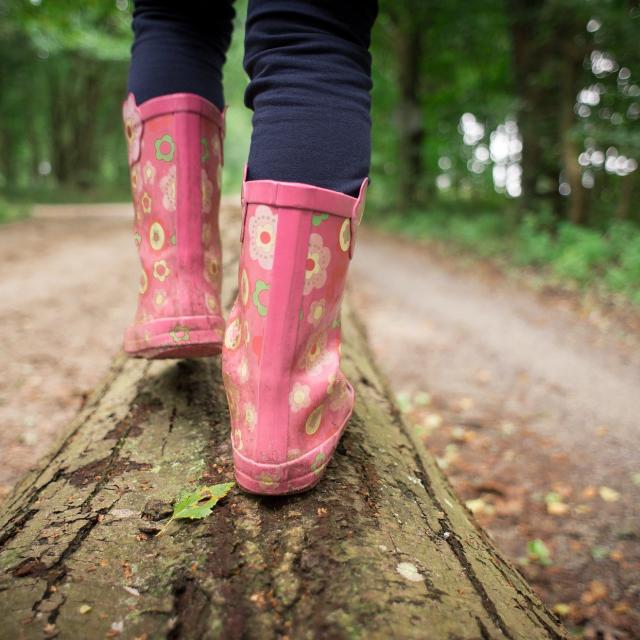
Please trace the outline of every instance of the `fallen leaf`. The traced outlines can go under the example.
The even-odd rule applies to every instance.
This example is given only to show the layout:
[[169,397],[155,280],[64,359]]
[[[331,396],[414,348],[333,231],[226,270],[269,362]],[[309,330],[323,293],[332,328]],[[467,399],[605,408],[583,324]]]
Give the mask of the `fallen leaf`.
[[413,401],[416,406],[425,406],[431,403],[431,395],[427,392],[421,391],[414,394]]
[[608,590],[606,586],[603,582],[596,580],[591,581],[588,589],[581,596],[581,602],[584,604],[589,605],[606,598],[608,594]]
[[80,614],[85,614],[89,612],[92,608],[91,606],[87,604],[83,604],[78,609]]
[[550,492],[545,495],[545,499],[547,511],[549,514],[554,515],[561,516],[566,514],[569,510],[569,506],[562,502],[560,494],[554,491],[555,492]]
[[620,493],[613,489],[605,486],[601,486],[598,491],[601,498],[602,499],[607,502],[617,502],[620,498]]
[[571,605],[564,603],[558,603],[553,606],[554,612],[561,617],[566,617],[571,611]]
[[602,560],[608,557],[609,553],[609,550],[606,546],[597,545],[591,548],[591,555],[594,560]]
[[230,482],[215,485],[198,487],[191,492],[186,493],[180,497],[174,506],[172,515],[162,528],[156,535],[156,537],[162,534],[173,521],[179,519],[201,519],[209,515],[218,501],[225,497],[231,490],[236,483]]
[[528,541],[527,547],[527,551],[531,560],[538,562],[541,566],[550,566],[552,563],[550,551],[544,542],[539,539]]

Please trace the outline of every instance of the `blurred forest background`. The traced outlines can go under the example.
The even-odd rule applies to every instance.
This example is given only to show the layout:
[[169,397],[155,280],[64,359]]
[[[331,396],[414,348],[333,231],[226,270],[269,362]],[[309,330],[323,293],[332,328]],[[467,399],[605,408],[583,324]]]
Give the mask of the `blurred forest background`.
[[[372,48],[374,63],[374,142],[370,217],[393,230],[428,236],[521,265],[533,266],[564,282],[594,287],[608,294],[640,304],[640,46],[640,4],[622,0],[382,0]],[[126,0],[0,0],[0,217],[19,216],[30,202],[121,200],[128,198],[128,177],[120,115],[128,65],[131,3]],[[237,28],[226,68],[225,83],[229,112],[225,175],[227,193],[237,190],[249,142],[251,114],[243,105],[242,35],[245,1],[237,1]]]

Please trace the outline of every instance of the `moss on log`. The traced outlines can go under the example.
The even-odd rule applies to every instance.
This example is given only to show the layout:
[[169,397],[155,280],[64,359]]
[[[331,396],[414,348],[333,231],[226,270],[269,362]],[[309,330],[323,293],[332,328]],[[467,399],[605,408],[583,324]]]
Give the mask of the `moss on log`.
[[[565,632],[516,570],[498,552],[458,499],[434,461],[406,428],[375,365],[356,317],[344,310],[344,367],[357,389],[357,407],[322,483],[310,493],[284,498],[262,498],[233,491],[206,520],[173,524],[165,536],[154,537],[180,490],[196,482],[216,483],[232,479],[228,416],[218,360],[148,362],[118,358],[108,376],[47,457],[18,483],[0,511],[0,609],[2,638],[100,638],[237,639],[386,638],[455,639],[500,638],[529,640],[565,638]],[[235,281],[234,256],[226,264],[227,279]]]

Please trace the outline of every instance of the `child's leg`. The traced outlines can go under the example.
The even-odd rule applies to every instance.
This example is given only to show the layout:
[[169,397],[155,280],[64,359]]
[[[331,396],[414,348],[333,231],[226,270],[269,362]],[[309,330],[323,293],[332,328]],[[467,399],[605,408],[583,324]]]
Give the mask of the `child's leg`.
[[371,83],[370,32],[377,13],[377,0],[326,0],[322,2],[303,0],[249,0],[246,29],[244,66],[251,79],[245,95],[246,106],[254,110],[252,138],[248,164],[248,180],[270,179],[306,183],[335,190],[355,196],[370,167],[370,95]]
[[165,358],[210,356],[219,352],[224,328],[220,299],[221,279],[221,250],[218,226],[222,163],[223,117],[222,66],[230,40],[233,12],[231,0],[219,0],[215,2],[159,0],[136,0],[133,20],[134,40],[129,81],[129,95],[123,107],[135,214],[134,239],[138,248],[141,268],[137,311],[134,321],[125,332],[124,348],[132,357]]
[[254,129],[248,165],[248,179],[243,182],[243,223],[237,299],[229,315],[223,348],[223,379],[229,400],[235,470],[240,487],[255,493],[282,494],[307,490],[320,480],[353,410],[356,392],[340,368],[340,307],[357,228],[363,209],[370,155],[370,82],[369,33],[377,9],[374,1],[249,0],[245,65],[251,77],[245,100],[254,110]]
[[135,96],[138,104],[158,96],[183,92],[194,93],[210,101],[222,110],[224,106],[222,83],[222,69],[231,37],[234,13],[233,0],[182,0],[135,0],[132,29],[134,33],[128,88]]

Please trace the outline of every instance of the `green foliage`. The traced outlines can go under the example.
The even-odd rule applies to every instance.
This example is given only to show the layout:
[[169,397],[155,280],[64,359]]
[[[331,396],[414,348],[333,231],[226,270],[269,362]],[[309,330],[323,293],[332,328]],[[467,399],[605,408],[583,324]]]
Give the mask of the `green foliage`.
[[0,198],[0,223],[9,222],[20,219],[28,215],[28,210],[26,206],[20,204],[7,202],[4,198]]
[[369,216],[376,225],[410,236],[430,238],[460,247],[477,255],[502,258],[517,266],[539,268],[550,277],[579,286],[596,286],[613,293],[622,294],[636,303],[640,303],[640,226],[627,221],[616,221],[604,233],[569,223],[554,224],[552,217],[544,212],[537,215],[531,213],[519,218],[479,205],[473,214],[463,208],[459,210],[452,209],[450,204],[444,204],[427,211],[413,211],[406,216],[384,216],[374,211]]

